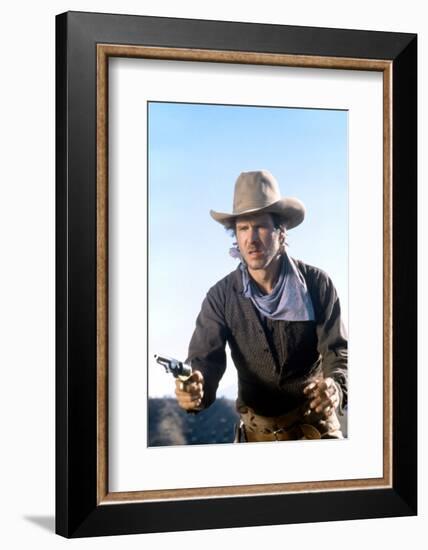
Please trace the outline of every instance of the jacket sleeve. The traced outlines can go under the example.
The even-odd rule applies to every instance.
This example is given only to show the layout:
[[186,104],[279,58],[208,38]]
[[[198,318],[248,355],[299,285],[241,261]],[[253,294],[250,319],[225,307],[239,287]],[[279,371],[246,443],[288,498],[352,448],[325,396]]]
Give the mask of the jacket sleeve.
[[319,299],[317,321],[318,350],[322,358],[322,366],[324,377],[331,377],[335,382],[340,394],[339,412],[343,415],[343,410],[347,405],[347,399],[348,395],[347,388],[347,366],[348,360],[347,337],[346,330],[341,318],[341,312],[339,299],[335,288],[330,278],[326,276],[320,278],[318,287]]
[[196,326],[189,345],[188,357],[185,362],[190,364],[193,371],[198,370],[201,372],[204,378],[204,396],[202,402],[202,408],[206,408],[214,402],[219,382],[225,371],[226,367],[226,358],[225,347],[227,339],[227,330],[224,315],[224,307],[219,290],[214,286],[206,296],[202,304],[201,310],[196,321]]

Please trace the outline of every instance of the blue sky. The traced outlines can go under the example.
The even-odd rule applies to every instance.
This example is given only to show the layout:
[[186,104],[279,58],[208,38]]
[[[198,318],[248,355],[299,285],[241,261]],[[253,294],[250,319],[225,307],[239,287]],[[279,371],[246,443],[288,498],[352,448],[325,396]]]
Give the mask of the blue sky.
[[[339,292],[345,323],[347,325],[348,295],[348,119],[346,111],[150,102],[148,108],[149,256],[149,355],[160,353],[184,359],[200,305],[208,289],[238,265],[227,252],[234,241],[210,216],[209,209],[231,212],[234,183],[241,171],[268,169],[278,180],[282,195],[298,197],[306,206],[306,217],[303,223],[288,233],[289,255],[326,270]],[[171,395],[172,389],[158,373],[156,365],[151,364],[149,370],[149,395]],[[219,392],[233,396],[233,373],[228,373]],[[233,364],[228,364],[228,371],[233,371]]]

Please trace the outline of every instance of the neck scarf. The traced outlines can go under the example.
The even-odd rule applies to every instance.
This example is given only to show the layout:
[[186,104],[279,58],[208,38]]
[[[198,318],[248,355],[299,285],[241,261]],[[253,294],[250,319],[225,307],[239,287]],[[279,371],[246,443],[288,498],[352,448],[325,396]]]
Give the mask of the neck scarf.
[[315,319],[313,306],[304,277],[293,260],[284,250],[279,276],[274,288],[270,294],[264,294],[250,276],[247,268],[245,264],[241,262],[240,267],[242,273],[243,291],[244,296],[250,299],[261,315],[273,320],[302,321],[309,321]]

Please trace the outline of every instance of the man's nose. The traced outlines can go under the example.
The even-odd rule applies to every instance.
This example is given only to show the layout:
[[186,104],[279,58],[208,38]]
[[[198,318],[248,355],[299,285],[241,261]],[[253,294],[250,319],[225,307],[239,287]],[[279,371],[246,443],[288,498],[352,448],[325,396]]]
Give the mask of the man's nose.
[[257,241],[259,237],[258,233],[258,229],[256,228],[251,228],[251,232],[250,237],[252,242],[255,241]]

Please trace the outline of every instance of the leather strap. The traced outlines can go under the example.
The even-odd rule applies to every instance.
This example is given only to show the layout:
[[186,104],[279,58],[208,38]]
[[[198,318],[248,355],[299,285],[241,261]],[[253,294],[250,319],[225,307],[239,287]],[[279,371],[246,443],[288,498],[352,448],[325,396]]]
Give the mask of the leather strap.
[[320,415],[312,412],[308,415],[305,414],[308,406],[304,406],[293,410],[284,415],[273,417],[267,417],[256,414],[253,410],[247,407],[240,410],[241,426],[244,432],[246,441],[250,442],[263,441],[279,441],[309,439],[320,439],[326,436],[330,433],[334,433],[333,437],[341,438],[340,426],[335,412],[328,420],[322,419]]

